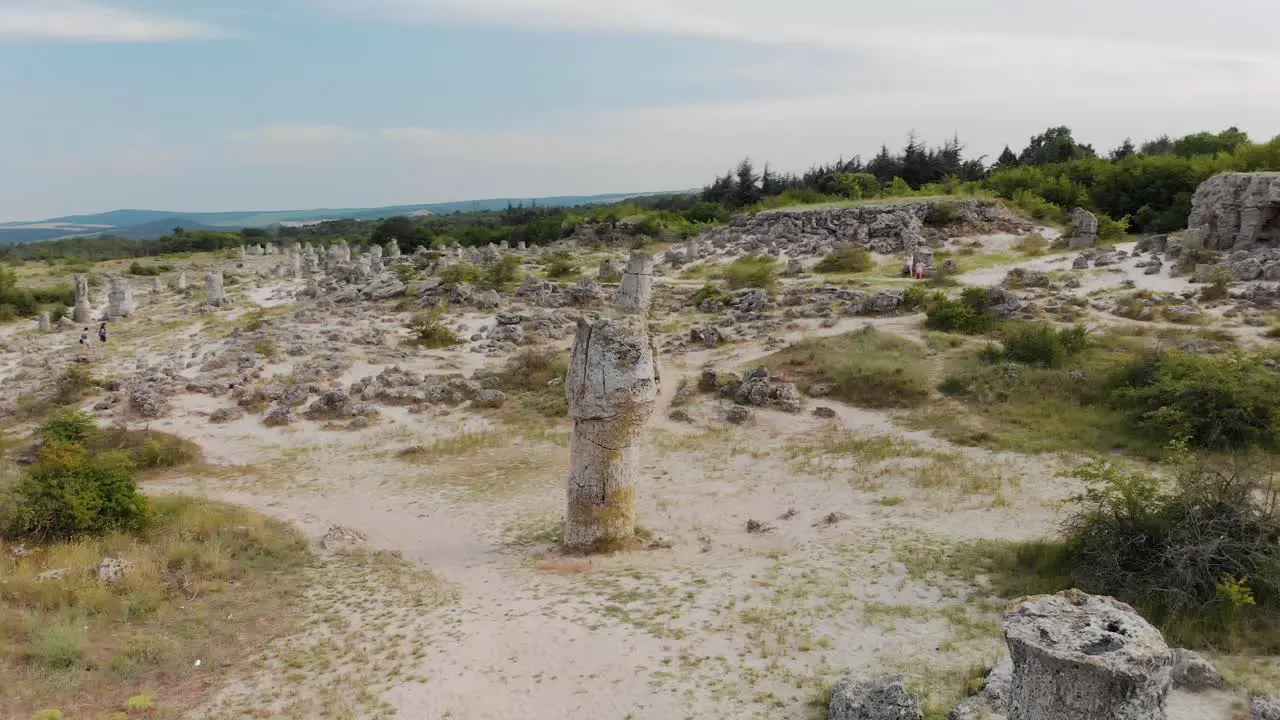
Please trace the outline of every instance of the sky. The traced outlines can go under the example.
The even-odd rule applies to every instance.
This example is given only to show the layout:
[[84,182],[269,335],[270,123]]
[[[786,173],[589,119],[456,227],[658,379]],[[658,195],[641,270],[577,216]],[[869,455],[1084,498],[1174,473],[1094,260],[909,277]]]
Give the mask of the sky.
[[701,186],[746,156],[784,171],[903,144],[909,131],[934,144],[957,133],[971,155],[994,156],[1052,125],[1069,125],[1078,138],[1104,151],[1124,141],[1237,126],[1260,140],[1280,134],[1280,4],[1272,0],[1164,0],[1074,0],[1070,4],[1001,0],[490,0],[0,0],[0,223],[126,208],[201,211],[380,206],[486,198],[674,190]]

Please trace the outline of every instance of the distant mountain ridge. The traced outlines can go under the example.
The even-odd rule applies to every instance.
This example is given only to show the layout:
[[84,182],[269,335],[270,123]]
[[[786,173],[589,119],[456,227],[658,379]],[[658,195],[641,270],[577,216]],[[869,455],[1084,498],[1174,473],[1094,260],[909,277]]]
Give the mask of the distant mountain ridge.
[[503,198],[367,208],[323,208],[303,210],[265,211],[184,212],[131,209],[122,209],[93,214],[73,215],[30,222],[0,223],[0,244],[28,243],[65,237],[109,234],[136,239],[153,239],[166,235],[178,226],[186,230],[217,230],[234,231],[244,228],[264,228],[279,224],[316,222],[341,219],[374,220],[400,215],[498,210],[517,204],[563,207],[615,203],[631,198],[668,194],[682,194],[690,191],[672,191],[530,198]]

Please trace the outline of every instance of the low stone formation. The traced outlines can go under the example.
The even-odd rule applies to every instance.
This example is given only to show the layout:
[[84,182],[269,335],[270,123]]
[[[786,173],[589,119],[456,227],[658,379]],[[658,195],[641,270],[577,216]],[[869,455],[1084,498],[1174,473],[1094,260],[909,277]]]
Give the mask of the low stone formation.
[[176,289],[179,291],[185,291],[188,287],[188,283],[186,271],[180,271],[176,283]]
[[160,277],[157,276],[152,278],[152,287],[151,289],[153,293],[160,293],[163,289],[163,282]]
[[638,251],[632,251],[623,274],[620,288],[615,303],[623,312],[645,314],[649,308],[654,270],[654,261],[651,255]]
[[401,251],[399,247],[397,239],[393,237],[388,243],[386,249],[386,257],[394,259],[395,258],[401,258]]
[[73,312],[73,320],[77,323],[81,324],[91,322],[92,318],[92,312],[89,300],[89,294],[88,279],[87,275],[81,274],[74,275],[75,300]]
[[132,287],[127,280],[121,277],[111,277],[108,295],[108,318],[112,319],[131,316],[136,308]]
[[600,282],[618,282],[621,278],[621,274],[617,266],[612,260],[605,259],[600,262],[598,272],[597,280]]
[[205,274],[205,282],[207,294],[206,304],[215,307],[220,307],[226,304],[226,300],[223,283],[223,275],[221,271],[212,271]]
[[1076,589],[1054,595],[1026,597],[1009,607],[1004,620],[1004,632],[1013,662],[1013,676],[1009,702],[1009,720],[1164,720],[1167,696],[1172,682],[1172,656],[1160,632],[1144,620],[1133,608],[1112,598],[1088,595]]
[[375,275],[380,273],[384,270],[383,263],[383,250],[381,246],[373,245],[370,249],[369,255],[371,272]]
[[278,247],[274,244],[267,244],[265,247],[265,254],[269,256],[274,256],[278,254]]
[[834,685],[828,711],[829,720],[922,720],[923,713],[915,696],[905,689],[903,675],[873,678],[853,677],[842,678]]
[[1205,248],[1216,250],[1250,250],[1260,246],[1275,247],[1280,241],[1280,172],[1259,173],[1224,173],[1208,179],[1199,186],[1192,199],[1192,209],[1188,222],[1189,232],[1203,239]]
[[[589,551],[634,538],[638,438],[656,403],[660,379],[656,351],[645,320],[652,276],[637,271],[624,303],[618,303],[623,316],[579,322],[565,388],[573,430],[564,541],[567,550]],[[637,262],[637,270],[646,267],[643,262]]]
[[1077,207],[1072,213],[1071,222],[1071,234],[1069,240],[1069,248],[1076,249],[1096,246],[1098,240],[1099,222],[1095,214],[1085,209]]
[[367,254],[362,254],[357,258],[356,271],[357,278],[361,280],[365,280],[372,276],[372,258]]
[[38,328],[39,332],[46,333],[51,332],[52,329],[50,312],[46,311],[41,313],[38,322]]
[[522,240],[518,242],[517,249],[518,251],[523,252],[527,251],[528,247],[526,242]]
[[308,244],[305,248],[302,255],[302,268],[304,273],[309,276],[321,272],[320,260],[313,247]]
[[238,259],[242,261],[246,259],[248,253],[247,249],[245,245],[241,245],[238,250]]

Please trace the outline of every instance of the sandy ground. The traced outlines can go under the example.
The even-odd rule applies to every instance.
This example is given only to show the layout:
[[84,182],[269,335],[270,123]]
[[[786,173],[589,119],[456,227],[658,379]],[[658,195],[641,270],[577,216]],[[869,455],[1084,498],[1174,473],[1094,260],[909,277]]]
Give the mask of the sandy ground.
[[[904,672],[929,702],[953,702],[964,669],[1000,658],[999,605],[966,588],[918,578],[953,543],[980,538],[1028,539],[1054,532],[1062,500],[1077,489],[1057,475],[1067,461],[962,447],[898,426],[890,414],[812,399],[801,416],[760,410],[753,424],[735,428],[718,419],[720,401],[703,396],[687,407],[693,424],[666,418],[679,378],[695,378],[703,364],[743,370],[773,350],[758,342],[664,357],[662,396],[641,449],[639,520],[659,541],[646,550],[588,559],[562,557],[549,542],[563,515],[569,427],[566,420],[534,432],[476,412],[381,409],[382,421],[364,430],[335,432],[310,421],[269,429],[254,414],[223,425],[207,421],[228,399],[192,394],[176,396],[169,416],[150,425],[198,441],[210,467],[153,483],[148,491],[196,493],[245,505],[295,523],[316,541],[334,524],[364,532],[368,551],[392,551],[417,569],[368,574],[332,559],[321,566],[308,633],[271,645],[254,666],[231,670],[220,692],[190,717],[371,717],[558,720],[614,718],[809,718],[819,716],[812,702],[840,674]],[[181,314],[182,301],[159,296],[140,318],[120,322],[100,361],[122,373],[161,355],[154,325],[168,319],[187,323],[164,331],[167,345],[194,348],[251,305],[283,308],[281,280],[236,288],[243,301],[235,312],[192,317]],[[390,363],[354,348],[344,385],[393,365],[418,373],[470,372],[500,359],[462,350],[422,353]],[[0,326],[0,341],[24,351],[0,355],[0,381],[15,381],[32,352],[75,352],[70,332],[48,337]],[[804,320],[781,338],[840,333],[868,324],[917,339],[919,318],[847,319],[828,329]],[[1176,699],[1174,718],[1227,718],[1230,696]],[[1186,281],[1135,273],[1127,260],[1118,274],[1172,293]],[[996,284],[1011,265],[968,273],[965,283]],[[436,448],[428,457],[406,461],[395,455],[412,444]],[[471,313],[457,318],[469,332],[492,322],[491,316]],[[1049,257],[1016,265],[1052,271],[1070,259]],[[288,375],[297,361],[282,356],[265,375]],[[883,459],[867,448],[890,443],[907,448]],[[836,411],[826,421],[807,413],[820,403]],[[748,519],[766,524],[767,532],[747,532]],[[394,328],[394,314],[370,319]]]

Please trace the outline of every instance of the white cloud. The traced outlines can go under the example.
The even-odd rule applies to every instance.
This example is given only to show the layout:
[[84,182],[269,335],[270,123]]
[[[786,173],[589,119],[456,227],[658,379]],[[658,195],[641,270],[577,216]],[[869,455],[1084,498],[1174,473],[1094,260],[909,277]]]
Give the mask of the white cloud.
[[30,38],[101,42],[156,42],[208,37],[218,34],[216,29],[202,24],[148,16],[123,9],[93,4],[47,0],[38,3],[22,1],[0,0],[0,41],[9,38]]

